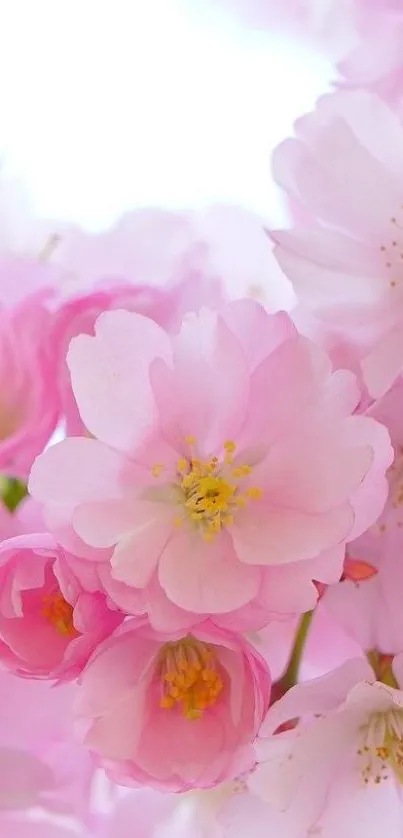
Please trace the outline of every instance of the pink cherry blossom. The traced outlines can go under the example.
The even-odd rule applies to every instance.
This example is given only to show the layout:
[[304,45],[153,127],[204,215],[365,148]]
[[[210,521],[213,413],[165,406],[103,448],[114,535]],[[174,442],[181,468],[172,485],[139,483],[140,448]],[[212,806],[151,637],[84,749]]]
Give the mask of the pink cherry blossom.
[[274,176],[290,195],[307,207],[317,220],[312,226],[272,233],[277,244],[276,253],[280,265],[292,282],[300,302],[328,334],[327,344],[332,341],[345,362],[354,370],[359,364],[370,394],[377,397],[387,390],[403,368],[403,274],[401,254],[403,250],[403,130],[397,116],[380,100],[368,93],[362,91],[327,95],[320,100],[315,112],[299,120],[296,126],[297,138],[285,140],[274,153]]
[[0,261],[0,392],[0,471],[13,476],[26,477],[34,458],[46,445],[57,423],[59,412],[58,398],[54,367],[49,340],[51,325],[51,315],[45,303],[47,292],[42,284],[44,269],[25,260],[12,259],[3,257]]
[[262,658],[241,636],[218,628],[207,621],[194,628],[189,635],[155,632],[144,619],[131,618],[98,648],[80,678],[80,693],[76,709],[84,735],[84,744],[99,757],[115,779],[124,783],[139,783],[173,791],[212,786],[251,767],[252,745],[267,708],[270,689],[270,674]]
[[71,570],[61,549],[57,547],[52,537],[45,533],[14,536],[2,542],[0,546],[0,659],[8,667],[20,674],[36,677],[65,679],[77,677],[98,643],[114,630],[123,617],[118,612],[109,610],[102,594],[90,594],[83,590]]
[[375,524],[359,538],[348,546],[350,555],[371,563],[378,571],[374,578],[361,582],[345,581],[329,589],[324,598],[324,604],[331,615],[367,651],[374,649],[387,654],[395,654],[403,650],[403,619],[401,603],[401,595],[403,587],[403,517],[402,513],[403,493],[403,381],[400,377],[393,387],[371,410],[373,416],[388,427],[395,450],[395,459],[388,472],[389,484],[389,497],[383,513]]
[[[326,838],[338,838],[341,829],[346,838],[355,838],[360,834],[376,838],[384,831],[394,838],[401,836],[402,807],[403,691],[376,681],[370,666],[364,659],[350,659],[332,673],[295,687],[271,707],[262,726],[257,748],[258,767],[248,780],[252,790],[261,795],[279,821],[278,835],[282,838],[299,838],[306,835],[322,835]],[[294,729],[273,735],[283,722],[300,719]],[[395,674],[399,681],[402,673],[402,659],[395,659]]]
[[386,469],[393,453],[385,429],[370,418],[351,415],[360,396],[353,377],[349,372],[333,372],[328,358],[319,348],[299,336],[286,314],[271,316],[253,301],[240,301],[224,307],[220,314],[208,311],[186,319],[178,336],[172,337],[148,318],[122,311],[104,313],[97,321],[95,337],[81,336],[72,341],[68,360],[72,376],[72,385],[83,422],[94,438],[69,438],[47,450],[35,463],[30,480],[31,495],[45,503],[46,522],[68,551],[88,561],[108,563],[113,579],[139,592],[144,606],[132,613],[159,611],[164,598],[182,611],[170,608],[165,617],[171,627],[183,627],[183,616],[215,614],[234,628],[262,627],[272,613],[298,613],[313,607],[318,595],[312,579],[333,583],[341,577],[346,541],[356,537],[377,518],[387,496]]

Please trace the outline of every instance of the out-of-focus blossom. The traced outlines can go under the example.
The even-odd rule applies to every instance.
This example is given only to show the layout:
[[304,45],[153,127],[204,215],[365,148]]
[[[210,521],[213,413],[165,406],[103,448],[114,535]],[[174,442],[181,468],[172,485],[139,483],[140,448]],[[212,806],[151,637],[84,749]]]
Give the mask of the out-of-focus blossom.
[[[287,838],[319,834],[327,838],[336,838],[341,829],[348,838],[363,834],[376,838],[384,830],[394,838],[401,836],[402,814],[403,692],[376,681],[370,666],[364,659],[353,659],[322,678],[296,686],[272,706],[262,727],[257,749],[258,767],[249,780],[250,787],[262,796],[279,821],[279,827],[275,834]],[[399,681],[402,674],[402,659],[395,659],[395,675]],[[282,733],[275,733],[283,723],[293,721],[294,727]]]
[[47,523],[68,551],[88,561],[110,563],[113,579],[133,589],[131,613],[150,612],[152,621],[177,628],[193,624],[196,615],[213,614],[233,629],[261,627],[272,613],[299,613],[314,606],[318,593],[312,581],[336,582],[342,574],[345,542],[360,534],[379,515],[388,493],[385,471],[393,455],[386,430],[372,419],[351,415],[359,397],[353,376],[347,372],[333,374],[329,360],[319,348],[299,336],[286,314],[271,316],[253,301],[240,301],[224,307],[219,315],[209,311],[186,319],[179,335],[173,339],[150,319],[126,312],[109,312],[98,318],[95,337],[81,336],[72,341],[69,357],[73,388],[84,424],[95,438],[69,438],[51,447],[36,461],[29,484],[33,496],[44,503]]
[[389,429],[395,452],[395,459],[388,472],[389,484],[389,497],[384,510],[377,522],[358,539],[348,546],[351,556],[371,563],[378,571],[373,578],[362,582],[346,580],[328,590],[324,598],[324,605],[335,620],[367,651],[374,649],[386,654],[395,654],[403,650],[403,617],[401,603],[403,582],[403,380],[399,379],[392,388],[369,412]]
[[26,478],[33,460],[48,442],[58,420],[59,408],[54,359],[52,353],[50,339],[52,320],[46,301],[50,292],[47,284],[49,275],[47,268],[27,260],[8,257],[3,257],[0,262],[0,471],[8,475]]
[[176,310],[170,312],[170,322],[179,323],[180,315],[204,305],[212,305],[219,302],[221,289],[228,298],[250,296],[258,299],[272,310],[289,307],[293,299],[288,282],[278,269],[272,255],[272,246],[265,233],[267,221],[237,206],[219,205],[201,211],[176,212],[154,209],[137,210],[125,215],[109,230],[94,235],[72,227],[55,238],[49,253],[50,263],[58,266],[65,276],[60,289],[66,298],[94,290],[96,283],[117,283],[128,282],[152,296],[152,289],[181,290],[181,298],[177,299]]
[[68,679],[77,677],[98,644],[115,629],[122,619],[122,614],[108,609],[103,594],[84,592],[72,571],[62,550],[47,533],[19,535],[3,541],[0,547],[0,660],[19,674],[37,677]]
[[356,41],[340,63],[338,68],[344,80],[342,87],[361,88],[371,90],[393,106],[401,108],[403,101],[403,3],[399,0],[362,0],[356,3],[357,8],[356,23]]
[[403,212],[403,130],[397,117],[383,102],[372,95],[363,91],[329,95],[320,100],[315,112],[300,119],[296,126],[297,138],[283,141],[274,154],[274,176],[287,192],[307,207],[317,220],[316,224],[272,233],[277,244],[276,255],[281,266],[293,283],[299,302],[318,323],[325,336],[325,343],[340,366],[360,367],[370,395],[377,397],[386,391],[403,368]]
[[69,828],[46,818],[34,818],[30,815],[4,815],[0,817],[0,829],[7,838],[90,838],[94,834],[89,832],[85,829]]
[[156,633],[144,620],[134,618],[128,621],[100,646],[82,674],[76,711],[82,723],[85,744],[100,757],[115,779],[128,784],[134,782],[174,791],[213,786],[250,768],[252,764],[252,745],[268,706],[270,690],[270,674],[262,658],[240,635],[222,630],[207,622],[195,627],[190,635]]
[[87,750],[73,740],[72,705],[77,689],[72,685],[62,685],[55,689],[45,682],[23,679],[0,669],[0,694],[1,698],[0,739],[1,777],[0,808],[17,809],[28,806],[40,806],[51,812],[85,820],[90,817],[91,790],[94,774],[94,765]]

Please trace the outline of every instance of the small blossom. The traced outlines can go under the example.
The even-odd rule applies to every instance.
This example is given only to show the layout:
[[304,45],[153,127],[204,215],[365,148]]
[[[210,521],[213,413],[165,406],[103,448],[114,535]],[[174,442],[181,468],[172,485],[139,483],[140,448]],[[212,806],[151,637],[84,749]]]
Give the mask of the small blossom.
[[83,590],[71,571],[63,552],[48,534],[28,534],[16,536],[2,542],[0,549],[0,658],[6,666],[19,674],[34,677],[56,678],[64,680],[76,677],[99,642],[116,628],[122,618],[119,612],[108,610],[103,594],[89,594]]
[[[316,834],[331,838],[337,835],[342,824],[344,834],[351,836],[360,834],[360,829],[365,827],[365,834],[375,838],[386,828],[389,835],[400,836],[403,774],[403,692],[376,681],[370,666],[362,659],[351,659],[328,675],[295,687],[272,706],[262,727],[257,749],[258,767],[249,780],[250,787],[263,798],[279,818],[279,834],[285,838]],[[290,718],[300,720],[293,730],[273,735]],[[395,675],[401,675],[401,658],[395,660]]]
[[256,651],[239,635],[221,630],[206,622],[185,635],[156,633],[145,620],[131,618],[98,648],[80,678],[80,695],[77,712],[85,730],[85,743],[103,762],[114,778],[124,783],[135,782],[175,791],[198,787],[210,787],[251,767],[252,744],[267,709],[270,689],[270,679],[267,667]]

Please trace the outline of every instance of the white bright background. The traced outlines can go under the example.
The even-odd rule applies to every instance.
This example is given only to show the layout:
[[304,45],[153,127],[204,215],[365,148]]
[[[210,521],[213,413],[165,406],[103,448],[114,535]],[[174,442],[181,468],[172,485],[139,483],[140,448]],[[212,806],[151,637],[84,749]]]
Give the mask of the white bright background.
[[216,201],[237,203],[271,219],[280,215],[279,196],[270,183],[270,152],[291,130],[294,118],[311,107],[326,87],[332,71],[324,59],[274,33],[253,32],[231,22],[231,16],[200,15],[191,0],[0,0],[0,150],[6,171],[23,177],[37,214],[74,221],[96,230],[107,225],[121,212],[136,206],[201,207]]

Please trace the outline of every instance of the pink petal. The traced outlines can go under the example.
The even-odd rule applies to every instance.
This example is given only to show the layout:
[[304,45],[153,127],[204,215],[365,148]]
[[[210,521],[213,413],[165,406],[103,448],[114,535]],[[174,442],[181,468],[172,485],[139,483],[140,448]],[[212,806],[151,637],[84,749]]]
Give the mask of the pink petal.
[[50,447],[36,460],[32,469],[29,484],[29,491],[37,500],[54,504],[77,504],[86,500],[91,501],[115,497],[118,493],[117,485],[124,466],[124,459],[116,452],[94,439],[77,437],[70,437]]
[[159,580],[168,597],[176,604],[184,609],[198,613],[224,613],[244,605],[256,596],[260,582],[260,572],[258,568],[245,567],[238,562],[232,548],[229,537],[223,533],[210,543],[206,542],[199,533],[192,534],[185,532],[176,535],[168,544],[161,556],[159,567]]
[[155,412],[154,403],[149,377],[149,367],[153,359],[159,357],[169,361],[171,356],[170,342],[166,333],[153,320],[125,311],[104,312],[98,319],[95,328],[95,337],[80,335],[72,340],[67,359],[71,373],[73,390],[85,425],[93,435],[119,450],[130,451],[138,444],[152,423]]
[[134,587],[143,588],[147,586],[153,574],[159,559],[172,532],[172,525],[170,513],[160,514],[156,504],[149,506],[155,507],[144,514],[143,520],[137,520],[137,528],[132,530],[125,539],[118,544],[114,551],[111,562],[113,578]]
[[260,502],[260,503],[238,511],[231,531],[236,553],[240,561],[252,565],[272,565],[309,559],[346,539],[351,531],[354,521],[353,510],[348,503],[322,514],[307,514],[299,510],[272,508]]

